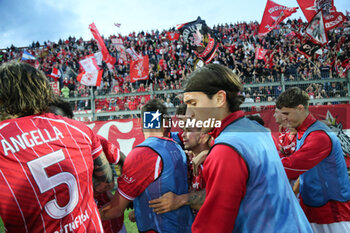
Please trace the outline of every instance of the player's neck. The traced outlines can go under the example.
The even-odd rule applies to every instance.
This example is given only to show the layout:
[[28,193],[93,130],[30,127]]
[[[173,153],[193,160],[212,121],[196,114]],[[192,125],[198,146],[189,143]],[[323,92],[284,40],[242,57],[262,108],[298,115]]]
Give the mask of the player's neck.
[[205,150],[209,150],[211,148],[206,144],[202,144],[200,145],[199,145],[194,148],[192,148],[192,153],[193,151],[194,155],[198,155],[200,153]]

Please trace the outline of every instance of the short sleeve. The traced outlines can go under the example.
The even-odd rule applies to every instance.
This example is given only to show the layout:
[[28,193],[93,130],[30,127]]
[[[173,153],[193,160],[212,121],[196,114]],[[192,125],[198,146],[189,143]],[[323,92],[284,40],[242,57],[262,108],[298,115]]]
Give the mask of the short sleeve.
[[162,161],[160,156],[156,152],[151,149],[147,147],[137,147],[128,154],[124,163],[122,175],[118,179],[118,192],[125,198],[131,201],[141,194],[152,182],[158,178],[161,173],[162,169]]
[[111,142],[105,138],[99,135],[96,136],[99,138],[99,139],[106,157],[109,163],[116,164],[119,162],[120,158],[120,152],[118,147]]
[[102,151],[102,147],[99,139],[96,134],[91,131],[91,144],[92,142],[91,150],[91,154],[93,158],[94,159],[95,159],[100,155]]

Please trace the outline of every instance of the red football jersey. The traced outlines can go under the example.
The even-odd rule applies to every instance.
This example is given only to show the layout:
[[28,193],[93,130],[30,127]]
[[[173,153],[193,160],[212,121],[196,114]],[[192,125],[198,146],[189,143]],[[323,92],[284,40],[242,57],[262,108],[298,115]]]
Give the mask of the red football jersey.
[[68,232],[103,232],[98,210],[93,197],[92,175],[93,171],[93,160],[103,151],[98,138],[85,124],[48,113],[46,114],[25,117],[3,121],[0,125],[0,145],[0,214],[8,232],[45,232],[49,233]]
[[[104,152],[109,163],[115,164],[119,164],[118,163],[120,159],[120,151],[118,147],[109,141],[105,138],[99,135],[97,135],[101,143]],[[105,233],[115,233],[119,232],[122,228],[124,223],[124,215],[121,216],[110,220],[102,221],[102,223]],[[106,204],[111,201],[113,196],[110,191],[107,191],[95,197],[95,202],[97,203],[98,209],[102,207]]]
[[122,175],[118,179],[118,192],[125,198],[132,201],[137,197],[142,194],[147,187],[158,178],[162,170],[163,164],[161,158],[155,151],[150,148],[146,147],[136,147],[127,155],[123,168]]

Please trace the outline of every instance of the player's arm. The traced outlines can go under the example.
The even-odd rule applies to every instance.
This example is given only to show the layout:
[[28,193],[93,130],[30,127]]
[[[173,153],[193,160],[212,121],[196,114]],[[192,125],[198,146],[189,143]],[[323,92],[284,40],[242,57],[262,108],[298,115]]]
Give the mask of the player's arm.
[[125,198],[117,192],[116,192],[111,202],[110,202],[106,205],[103,207],[99,209],[101,220],[103,221],[120,217],[124,212],[124,211],[127,207],[131,201]]
[[120,159],[118,163],[119,166],[120,164],[121,168],[124,164],[126,157],[126,155],[122,152],[120,150],[119,154],[120,152]]
[[[157,179],[163,166],[160,159],[158,159],[159,155],[157,154],[151,149],[147,147],[136,147],[129,153],[126,159],[123,170],[123,174],[118,178],[118,190],[115,194],[112,201],[105,206],[100,209],[100,212],[102,220],[111,219],[120,216],[132,201],[138,196],[143,193],[146,188],[156,179]],[[159,172],[155,178],[155,169],[159,160]]]
[[244,197],[246,190],[246,186],[248,178],[248,169],[242,157],[232,148],[226,145],[219,145],[214,146],[204,163],[203,177],[206,178],[206,195],[205,200],[201,208],[196,217],[196,219],[192,226],[192,233],[211,232],[231,232],[234,228],[235,222],[240,206],[241,201]]
[[209,150],[205,150],[201,151],[198,155],[192,157],[193,173],[194,176],[198,175],[199,166],[204,163],[205,160],[208,154]]
[[114,181],[112,171],[109,163],[103,151],[94,161],[93,179],[93,183],[94,191],[97,193],[101,193],[111,189],[114,187]]
[[291,156],[285,157],[281,160],[283,164],[284,168],[289,179],[295,179],[305,172],[309,170],[318,164],[330,154],[332,148],[332,144],[330,138],[325,132],[321,131],[314,131],[309,134],[306,138],[302,146],[299,150],[294,152]]
[[159,198],[149,201],[149,207],[154,209],[152,210],[158,214],[161,214],[169,212],[177,209],[185,205],[190,205],[192,209],[196,209],[197,211],[201,207],[204,202],[206,193],[204,189],[199,191],[194,191],[190,193],[178,195],[174,193],[170,192],[166,193]]

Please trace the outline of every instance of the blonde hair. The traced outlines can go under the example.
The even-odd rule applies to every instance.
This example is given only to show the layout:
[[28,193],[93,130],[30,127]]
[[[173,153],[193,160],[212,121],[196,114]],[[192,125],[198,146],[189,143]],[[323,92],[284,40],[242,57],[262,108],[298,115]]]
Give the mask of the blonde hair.
[[53,102],[54,98],[52,89],[44,73],[36,69],[32,66],[28,64],[19,62],[15,62],[3,63],[0,67],[0,107],[2,112],[5,112],[11,115],[26,116],[45,112],[50,104]]

